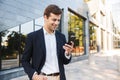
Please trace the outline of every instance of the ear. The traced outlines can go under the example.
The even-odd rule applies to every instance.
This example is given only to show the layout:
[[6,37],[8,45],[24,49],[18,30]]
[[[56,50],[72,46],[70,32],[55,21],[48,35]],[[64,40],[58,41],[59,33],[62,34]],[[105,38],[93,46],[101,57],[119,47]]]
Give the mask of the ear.
[[47,20],[47,16],[45,14],[44,16],[44,21],[46,21]]
[[49,19],[48,18],[45,14],[44,17],[45,19]]
[[46,18],[46,15],[44,15],[44,18]]

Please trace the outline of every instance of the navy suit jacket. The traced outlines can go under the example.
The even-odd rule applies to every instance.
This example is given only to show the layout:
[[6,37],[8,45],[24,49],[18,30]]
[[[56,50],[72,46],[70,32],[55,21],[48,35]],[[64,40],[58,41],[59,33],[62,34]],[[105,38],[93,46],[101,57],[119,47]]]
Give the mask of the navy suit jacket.
[[[22,64],[25,71],[28,75],[30,79],[31,80],[32,80],[32,77],[35,71],[37,71],[39,75],[40,72],[41,74],[41,70],[44,65],[46,57],[46,49],[44,37],[43,28],[39,30],[31,33],[27,35],[26,44],[22,58]],[[65,52],[64,54],[65,50],[64,51],[63,46],[66,42],[65,36],[61,33],[57,31],[55,32],[57,47],[57,55],[59,67],[60,75],[60,80],[66,80],[65,76],[64,65],[64,64],[68,64],[70,62],[71,58],[69,59],[68,60],[65,56]]]

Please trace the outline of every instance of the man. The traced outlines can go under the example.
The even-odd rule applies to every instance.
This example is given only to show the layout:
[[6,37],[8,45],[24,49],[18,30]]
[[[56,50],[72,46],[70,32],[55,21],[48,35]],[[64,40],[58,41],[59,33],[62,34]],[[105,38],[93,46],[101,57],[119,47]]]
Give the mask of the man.
[[73,49],[73,43],[71,40],[71,45],[67,44],[66,45],[66,40],[64,35],[56,30],[59,24],[62,12],[60,8],[58,6],[54,5],[50,5],[45,9],[44,14],[44,24],[43,28],[37,31],[33,32],[29,34],[28,35],[26,40],[26,44],[22,59],[22,64],[26,73],[27,73],[30,79],[31,80],[66,80],[65,75],[64,68],[64,64],[68,64],[70,62],[71,58],[71,52]]

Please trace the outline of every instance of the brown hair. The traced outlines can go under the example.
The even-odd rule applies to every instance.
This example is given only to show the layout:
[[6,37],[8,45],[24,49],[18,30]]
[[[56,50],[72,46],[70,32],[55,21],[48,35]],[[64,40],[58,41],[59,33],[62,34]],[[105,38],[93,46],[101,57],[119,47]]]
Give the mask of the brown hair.
[[54,4],[50,5],[47,7],[46,8],[44,12],[44,17],[46,15],[48,18],[50,15],[50,13],[57,14],[55,15],[59,15],[63,12],[62,11],[57,5],[52,5]]

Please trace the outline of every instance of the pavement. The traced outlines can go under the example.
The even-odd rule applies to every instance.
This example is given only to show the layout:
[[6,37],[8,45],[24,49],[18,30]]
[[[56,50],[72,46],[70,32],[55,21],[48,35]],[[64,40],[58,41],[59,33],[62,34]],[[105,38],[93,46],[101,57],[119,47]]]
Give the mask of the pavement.
[[[65,65],[66,75],[67,80],[120,80],[120,50],[110,50],[112,51],[107,51],[104,53],[98,53],[90,55],[89,55],[88,59],[78,61],[74,62],[69,63],[71,64]],[[26,75],[12,79],[10,80],[29,80],[27,76],[28,75]]]

